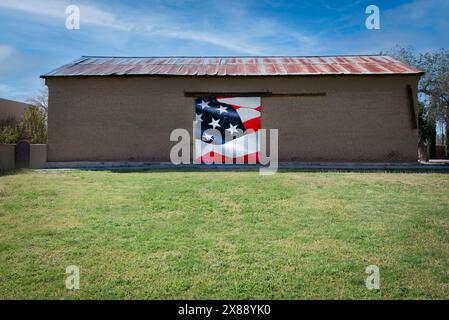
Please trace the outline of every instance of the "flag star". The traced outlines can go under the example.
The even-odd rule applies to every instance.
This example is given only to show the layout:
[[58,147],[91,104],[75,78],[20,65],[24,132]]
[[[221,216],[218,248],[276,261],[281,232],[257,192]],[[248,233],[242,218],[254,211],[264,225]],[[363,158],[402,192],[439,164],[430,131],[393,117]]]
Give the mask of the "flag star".
[[227,107],[223,107],[221,104],[218,111],[220,112],[220,116],[223,112],[227,112],[225,113],[229,112],[227,111]]
[[233,126],[230,122],[229,126],[230,125],[228,129],[225,130],[228,131],[229,131],[231,135],[234,135],[234,133],[238,133],[237,127],[238,125]]
[[206,133],[204,133],[203,137],[203,141],[208,141],[212,140],[213,136],[214,135],[210,135]]
[[204,110],[204,108],[209,107],[209,102],[205,102],[204,100],[201,100],[200,107],[201,105],[202,110]]
[[202,116],[204,114],[196,114],[196,116],[195,123],[202,122],[203,121]]
[[221,127],[221,125],[219,125],[219,123],[220,119],[214,120],[216,119],[212,118],[212,122],[208,124],[210,125],[214,128],[212,129],[216,129],[216,127]]

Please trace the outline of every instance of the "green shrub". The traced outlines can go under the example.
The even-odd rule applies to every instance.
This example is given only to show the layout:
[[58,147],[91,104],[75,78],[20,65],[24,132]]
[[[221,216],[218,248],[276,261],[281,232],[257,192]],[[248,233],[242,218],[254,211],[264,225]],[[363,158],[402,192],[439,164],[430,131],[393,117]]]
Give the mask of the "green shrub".
[[19,122],[13,117],[6,117],[0,120],[0,143],[5,144],[14,144],[21,140],[27,140],[33,144],[43,144],[47,143],[47,130],[46,117],[44,111],[43,111],[37,107],[31,106],[26,109],[21,121]]
[[45,114],[38,108],[33,106],[27,108],[24,113],[23,117],[19,125],[19,127],[21,134],[21,138],[28,140],[32,144],[43,144],[47,143],[47,130]]
[[16,142],[20,140],[21,134],[19,128],[16,126],[7,125],[0,128],[0,144],[15,144]]
[[16,118],[12,116],[7,116],[9,117],[1,118],[0,121],[0,143],[3,144],[15,144],[21,137],[21,133]]

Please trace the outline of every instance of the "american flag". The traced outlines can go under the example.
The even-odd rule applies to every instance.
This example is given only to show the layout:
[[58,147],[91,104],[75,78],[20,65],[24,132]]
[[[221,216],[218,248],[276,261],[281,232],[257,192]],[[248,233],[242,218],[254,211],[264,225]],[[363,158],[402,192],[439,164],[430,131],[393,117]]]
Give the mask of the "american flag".
[[196,128],[195,139],[196,161],[204,163],[257,163],[259,158],[259,147],[257,141],[257,135],[261,125],[261,101],[260,97],[200,97],[195,100],[196,107],[195,124]]

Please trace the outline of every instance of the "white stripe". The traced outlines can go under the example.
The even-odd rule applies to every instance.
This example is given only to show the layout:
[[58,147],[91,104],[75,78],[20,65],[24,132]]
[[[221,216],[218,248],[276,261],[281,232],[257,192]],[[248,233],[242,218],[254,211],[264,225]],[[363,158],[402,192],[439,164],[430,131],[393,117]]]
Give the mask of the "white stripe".
[[217,101],[228,104],[230,104],[245,108],[249,108],[254,109],[261,106],[261,98],[259,97],[236,97],[232,98],[221,98],[217,99]]
[[244,108],[240,108],[236,110],[239,115],[242,122],[245,122],[251,119],[255,118],[260,117],[260,112],[254,109]]
[[232,158],[240,157],[258,152],[260,149],[258,143],[258,139],[257,132],[253,132],[221,145],[208,144],[203,141],[199,139],[195,139],[195,149],[196,159],[210,152],[216,153]]

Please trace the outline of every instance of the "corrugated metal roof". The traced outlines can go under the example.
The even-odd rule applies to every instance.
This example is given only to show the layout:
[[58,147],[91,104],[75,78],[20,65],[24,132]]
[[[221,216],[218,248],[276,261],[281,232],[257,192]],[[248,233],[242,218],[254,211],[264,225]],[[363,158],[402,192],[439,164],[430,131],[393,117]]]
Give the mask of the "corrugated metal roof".
[[42,76],[44,78],[52,77],[81,76],[114,76],[137,75],[190,76],[273,76],[296,75],[369,75],[392,74],[422,74],[422,72],[389,56],[381,55],[355,55],[351,56],[317,56],[297,57],[293,56],[227,57],[112,57],[84,56],[77,60],[54,70]]

